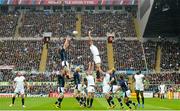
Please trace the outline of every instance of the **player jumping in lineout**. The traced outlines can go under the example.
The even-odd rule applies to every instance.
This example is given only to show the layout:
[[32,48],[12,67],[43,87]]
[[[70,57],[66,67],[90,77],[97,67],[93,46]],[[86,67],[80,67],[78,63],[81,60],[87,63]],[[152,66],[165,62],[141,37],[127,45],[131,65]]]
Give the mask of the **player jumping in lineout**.
[[91,35],[91,31],[88,32],[89,39],[89,43],[91,52],[93,56],[93,60],[95,64],[96,70],[96,79],[97,81],[101,81],[101,78],[99,70],[101,67],[101,58],[100,57],[98,48],[93,44],[93,39]]

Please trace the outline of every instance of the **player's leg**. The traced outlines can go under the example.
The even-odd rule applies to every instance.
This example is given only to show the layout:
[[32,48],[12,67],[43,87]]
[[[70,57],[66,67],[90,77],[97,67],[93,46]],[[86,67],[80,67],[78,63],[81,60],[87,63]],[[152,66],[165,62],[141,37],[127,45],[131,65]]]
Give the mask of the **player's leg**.
[[122,100],[121,92],[119,90],[119,93],[118,91],[116,95],[115,93],[115,96],[117,99],[122,109],[124,109],[123,105]]
[[111,102],[109,98],[110,94],[109,96],[108,89],[107,88],[109,87],[103,86],[103,94],[105,95],[105,99],[106,99],[109,106],[111,109]]
[[163,92],[162,95],[162,99],[166,98],[164,97],[165,93],[164,95],[165,92]]
[[143,91],[140,91],[140,93],[142,101],[142,108],[144,108],[144,96]]
[[88,91],[87,103],[88,108],[90,106],[89,102],[90,102],[91,93],[89,92]]
[[63,100],[64,96],[64,88],[63,87],[59,87],[59,91],[58,91],[60,95],[59,96],[56,102],[55,101],[55,105],[58,105],[55,107],[60,108],[61,108],[61,104]]
[[8,106],[12,107],[14,105],[16,96],[16,92],[14,95],[13,93],[12,99],[12,103]]
[[94,92],[91,92],[90,105],[91,108],[94,100]]
[[12,97],[12,103],[8,106],[12,107],[13,106],[15,102],[16,96],[16,95],[20,92],[17,87],[14,91],[14,93]]
[[25,104],[25,100],[24,97],[25,99],[24,94],[21,94],[22,101],[21,99],[22,103],[22,107],[25,108],[24,102]]
[[102,70],[101,67],[101,58],[99,56],[95,56],[94,59],[96,70],[96,78],[98,82],[102,81],[101,75],[100,74],[100,70]]
[[81,105],[82,106],[86,107],[86,96],[83,91],[80,95]]
[[78,103],[80,102],[80,96],[78,92],[78,86],[76,84],[74,91],[74,96]]
[[117,99],[122,109],[124,108],[123,105],[122,101],[123,93],[124,92],[120,91],[116,92],[118,88],[118,86],[117,85],[113,85],[111,88],[113,89],[111,89],[114,95],[114,98],[118,98]]
[[24,89],[21,89],[20,93],[22,100],[21,99],[22,103],[22,107],[25,108],[24,102],[25,104],[25,100],[24,97],[25,99]]
[[140,107],[140,99],[139,95],[140,91],[138,90],[136,90],[136,96],[138,103],[138,107]]
[[125,104],[131,109],[132,109],[131,104],[135,107],[136,110],[136,105],[133,101],[129,99],[130,93],[131,95],[130,90],[126,91],[124,94],[125,100]]

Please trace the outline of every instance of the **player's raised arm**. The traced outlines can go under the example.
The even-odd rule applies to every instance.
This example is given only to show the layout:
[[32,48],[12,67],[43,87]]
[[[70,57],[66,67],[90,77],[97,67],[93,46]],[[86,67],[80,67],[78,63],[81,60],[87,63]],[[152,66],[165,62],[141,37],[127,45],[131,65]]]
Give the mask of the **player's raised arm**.
[[65,49],[67,49],[69,45],[70,38],[68,37],[66,37],[63,47]]
[[91,35],[91,31],[88,32],[89,44],[92,45],[93,43],[93,39]]

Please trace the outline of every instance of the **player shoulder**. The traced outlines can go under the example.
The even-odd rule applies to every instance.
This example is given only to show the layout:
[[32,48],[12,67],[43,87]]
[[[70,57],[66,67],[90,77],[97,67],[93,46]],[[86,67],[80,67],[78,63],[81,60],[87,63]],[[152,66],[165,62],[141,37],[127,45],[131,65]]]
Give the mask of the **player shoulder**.
[[25,80],[25,77],[23,76],[21,76],[21,79]]

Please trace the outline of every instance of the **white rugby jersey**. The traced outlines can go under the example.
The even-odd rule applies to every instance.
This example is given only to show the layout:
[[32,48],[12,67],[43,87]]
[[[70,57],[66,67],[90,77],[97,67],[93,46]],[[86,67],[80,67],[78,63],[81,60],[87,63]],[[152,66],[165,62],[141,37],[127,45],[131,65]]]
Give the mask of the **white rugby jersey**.
[[104,86],[109,85],[108,82],[110,82],[110,75],[107,73],[106,73],[103,79],[103,84]]
[[87,78],[88,86],[95,85],[94,77],[91,75],[89,75],[85,78]]
[[24,83],[25,77],[23,76],[19,76],[21,77],[15,77],[14,80],[16,84],[16,86],[14,87],[19,88],[24,88]]
[[99,52],[98,48],[94,45],[92,44],[90,47],[91,52],[93,55],[94,56],[99,56]]
[[135,84],[139,84],[137,85],[142,84],[143,84],[143,80],[144,76],[143,74],[138,74],[140,75],[135,74],[134,79],[135,77]]
[[165,86],[166,85],[162,84],[159,86],[160,90],[161,91],[165,91]]

